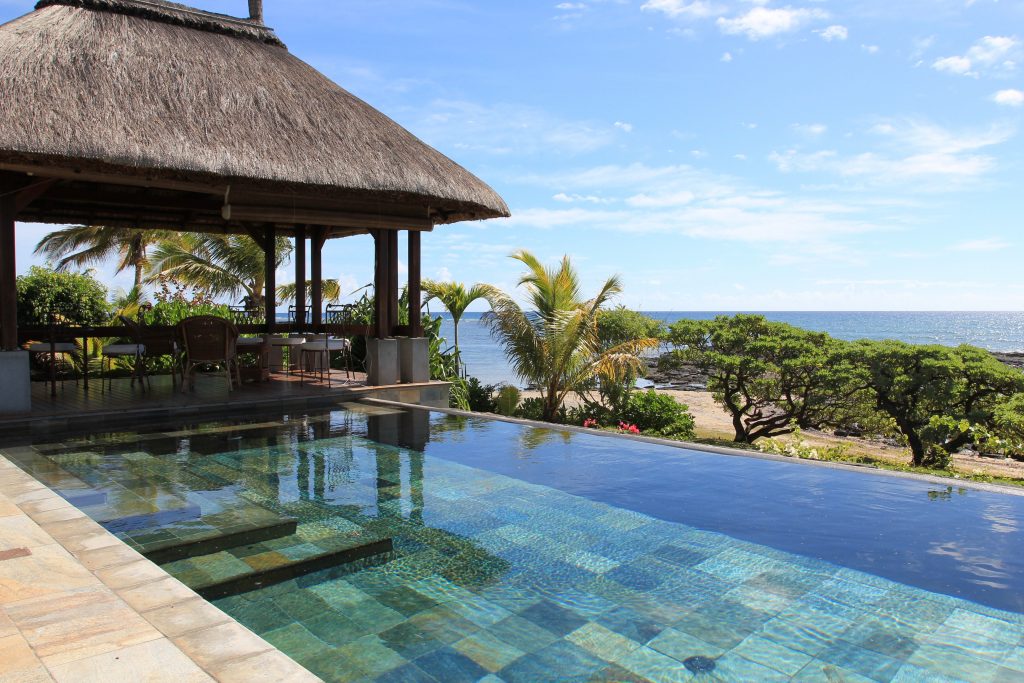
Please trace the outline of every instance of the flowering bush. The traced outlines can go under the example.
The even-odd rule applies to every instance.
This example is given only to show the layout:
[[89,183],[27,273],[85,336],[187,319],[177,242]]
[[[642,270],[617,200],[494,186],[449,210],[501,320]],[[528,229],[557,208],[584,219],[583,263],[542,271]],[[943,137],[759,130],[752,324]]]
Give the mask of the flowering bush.
[[588,418],[583,421],[583,428],[598,428],[600,423],[594,418]]
[[641,433],[640,429],[634,424],[631,424],[626,422],[620,421],[619,424],[619,433],[627,433],[636,435],[640,435]]

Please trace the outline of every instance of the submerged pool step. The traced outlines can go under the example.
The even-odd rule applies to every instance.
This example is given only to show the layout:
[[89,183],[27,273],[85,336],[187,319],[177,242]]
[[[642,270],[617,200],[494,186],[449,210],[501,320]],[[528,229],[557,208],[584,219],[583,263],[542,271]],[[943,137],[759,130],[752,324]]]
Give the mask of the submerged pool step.
[[379,564],[389,561],[393,554],[393,544],[391,539],[383,539],[356,546],[314,554],[304,558],[287,561],[281,564],[247,572],[203,584],[189,586],[205,599],[211,600],[235,595],[280,583],[309,574],[326,570],[346,568],[361,569],[373,564]]
[[282,518],[270,522],[225,532],[212,530],[206,534],[187,539],[171,539],[142,546],[139,550],[146,557],[157,564],[164,564],[186,559],[213,554],[230,549],[289,536],[296,532],[298,520],[291,518]]
[[261,588],[316,572],[335,569],[341,574],[388,561],[393,558],[393,545],[390,538],[361,529],[342,532],[315,522],[298,523],[294,534],[222,549],[216,552],[160,563],[166,571],[208,599],[223,597]]

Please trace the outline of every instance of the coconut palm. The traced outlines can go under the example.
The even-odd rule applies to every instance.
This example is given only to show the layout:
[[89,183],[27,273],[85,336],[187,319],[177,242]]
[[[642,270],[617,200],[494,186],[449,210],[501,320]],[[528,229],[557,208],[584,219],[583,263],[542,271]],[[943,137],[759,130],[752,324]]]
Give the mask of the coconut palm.
[[[324,301],[330,303],[336,303],[341,299],[342,295],[339,281],[335,279],[324,279],[322,282],[322,293]],[[280,302],[294,302],[296,298],[296,283],[281,284],[277,289],[277,297]],[[312,280],[306,281],[306,289],[307,293],[306,300],[307,305],[311,302]]]
[[657,339],[635,339],[604,349],[598,334],[598,314],[602,307],[621,291],[620,279],[615,276],[608,278],[593,299],[581,299],[579,278],[567,255],[556,268],[546,268],[530,252],[518,251],[510,256],[528,267],[518,284],[526,290],[527,311],[506,293],[491,287],[488,297],[493,310],[483,318],[502,347],[513,369],[521,379],[540,388],[544,420],[554,420],[568,393],[588,389],[596,379],[619,380],[630,374],[637,374],[643,365],[640,353],[658,346]]
[[44,256],[55,265],[56,269],[62,271],[72,267],[80,268],[92,265],[116,256],[118,260],[116,273],[120,273],[130,268],[134,269],[134,290],[141,291],[144,273],[148,262],[148,251],[158,240],[169,234],[163,231],[113,227],[91,226],[72,226],[47,234],[36,246],[35,253]]
[[457,373],[460,360],[459,349],[459,324],[462,316],[470,304],[480,299],[485,299],[494,291],[490,285],[477,284],[467,289],[464,284],[453,282],[442,282],[430,280],[423,280],[422,289],[426,297],[426,302],[436,298],[448,311],[452,317],[454,328],[454,344]]
[[[263,303],[265,284],[264,250],[249,236],[188,233],[177,233],[160,240],[153,250],[151,257],[149,283],[164,276],[214,296],[244,297],[248,301]],[[292,247],[288,238],[278,237],[276,241],[276,267],[287,263]]]

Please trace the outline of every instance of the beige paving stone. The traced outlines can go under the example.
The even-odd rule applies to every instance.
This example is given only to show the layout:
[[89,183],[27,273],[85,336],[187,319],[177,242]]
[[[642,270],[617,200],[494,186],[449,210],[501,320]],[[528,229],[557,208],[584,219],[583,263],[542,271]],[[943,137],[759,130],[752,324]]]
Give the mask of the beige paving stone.
[[9,550],[15,548],[34,548],[54,543],[52,538],[43,529],[24,514],[13,516],[6,516],[0,517],[0,551]]
[[242,659],[275,649],[271,645],[235,621],[186,634],[172,639],[175,644],[205,669],[212,672],[216,669],[224,668],[229,661]]
[[6,611],[44,663],[51,667],[116,650],[162,637],[160,633],[139,615],[101,585],[95,590],[70,593],[28,600],[6,606]]
[[158,608],[195,598],[197,594],[176,579],[168,577],[161,580],[126,589],[115,591],[129,606],[140,612]]
[[0,517],[3,517],[22,514],[21,509],[5,496],[0,496]]
[[104,584],[113,589],[125,589],[165,579],[167,575],[165,571],[148,560],[143,559],[132,563],[104,568],[96,571],[95,574]]
[[75,519],[43,523],[42,527],[57,541],[63,542],[86,535],[106,531],[101,526],[91,519],[83,516]]
[[0,639],[0,681],[22,681],[49,680],[49,675],[45,667],[34,654],[27,641],[20,635],[11,635]]
[[232,621],[231,617],[202,598],[197,597],[193,599],[168,605],[163,607],[144,612],[142,616],[165,635],[171,637],[176,637],[194,631],[207,628]]
[[52,509],[35,512],[30,512],[29,515],[36,523],[41,525],[52,522],[65,521],[76,519],[83,517],[84,513],[72,506],[65,506]]
[[101,586],[99,580],[83,567],[65,550],[58,543],[32,549],[31,555],[12,559],[0,563],[0,605],[7,605],[28,599],[63,593],[80,589],[97,588]]
[[7,615],[1,606],[0,609],[0,638],[20,633],[18,629],[12,620]]
[[311,683],[321,680],[279,651],[270,651],[247,659],[231,661],[212,670],[217,680],[223,683]]
[[[66,500],[57,495],[45,499],[30,501],[22,505],[21,508],[27,514],[35,519],[37,514],[60,509],[67,509],[78,510]],[[78,516],[84,516],[84,513],[78,512]]]
[[42,485],[34,481],[30,484],[26,483],[23,487],[24,491],[15,495],[9,495],[12,501],[19,505],[29,502],[47,499],[54,495],[51,491]]
[[105,532],[90,535],[65,543],[66,547],[72,552],[85,567],[94,571],[108,567],[134,563],[143,556],[127,546],[114,536]]
[[146,683],[200,683],[214,680],[168,640],[162,638],[52,667],[53,678],[59,683],[108,683],[115,681]]

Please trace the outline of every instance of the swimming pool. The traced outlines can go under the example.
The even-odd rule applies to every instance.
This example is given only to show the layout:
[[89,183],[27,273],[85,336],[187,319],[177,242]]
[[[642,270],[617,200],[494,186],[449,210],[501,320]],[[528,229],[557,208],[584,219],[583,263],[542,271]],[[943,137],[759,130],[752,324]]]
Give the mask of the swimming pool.
[[848,469],[711,453],[380,405],[353,405],[344,409],[195,424],[155,425],[144,430],[42,440],[7,455],[134,546],[325,680],[432,681],[790,680],[813,681],[1021,680],[1024,672],[1024,497]]

